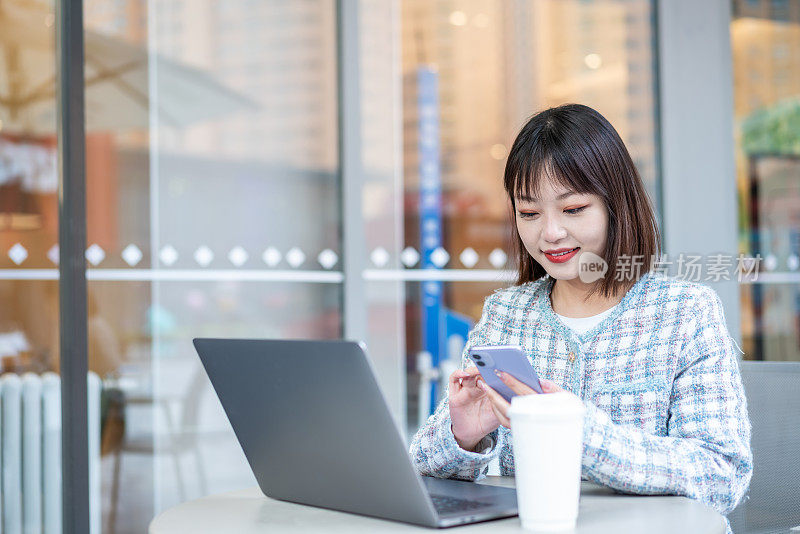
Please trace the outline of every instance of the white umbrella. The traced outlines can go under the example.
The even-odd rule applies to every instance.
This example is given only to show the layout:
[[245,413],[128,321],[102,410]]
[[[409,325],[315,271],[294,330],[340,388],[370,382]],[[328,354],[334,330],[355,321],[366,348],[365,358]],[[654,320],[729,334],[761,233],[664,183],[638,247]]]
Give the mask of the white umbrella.
[[[149,121],[149,106],[157,105],[159,122],[178,128],[257,106],[253,101],[222,85],[206,72],[156,55],[151,55],[143,48],[94,31],[85,30],[86,123],[88,131],[112,131],[147,128]],[[29,5],[23,7],[0,0],[0,117],[4,131],[27,134],[50,134],[55,132],[56,59],[54,53],[54,17],[47,9]],[[148,64],[153,62],[157,78],[157,98],[149,99]]]

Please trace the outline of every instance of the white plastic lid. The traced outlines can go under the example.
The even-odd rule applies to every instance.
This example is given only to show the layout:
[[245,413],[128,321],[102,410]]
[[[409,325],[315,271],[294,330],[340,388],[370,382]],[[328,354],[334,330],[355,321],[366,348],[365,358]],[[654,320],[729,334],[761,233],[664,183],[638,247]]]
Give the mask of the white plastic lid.
[[552,393],[542,394],[519,395],[512,398],[509,415],[535,416],[539,417],[544,416],[558,416],[558,417],[583,415],[585,412],[585,407],[582,402],[577,396],[569,392],[564,391]]

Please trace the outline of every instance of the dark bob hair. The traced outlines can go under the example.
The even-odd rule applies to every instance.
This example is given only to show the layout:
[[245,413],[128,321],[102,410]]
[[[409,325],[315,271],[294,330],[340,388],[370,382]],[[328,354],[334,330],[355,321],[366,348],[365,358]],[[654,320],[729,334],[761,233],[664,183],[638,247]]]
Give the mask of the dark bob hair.
[[[603,258],[609,265],[608,273],[594,286],[590,295],[600,291],[606,298],[630,288],[641,275],[651,270],[655,259],[660,258],[660,234],[652,206],[639,174],[623,142],[615,129],[601,114],[589,107],[577,104],[568,104],[541,111],[528,120],[514,141],[505,166],[504,187],[511,201],[512,235],[512,256],[516,257],[518,272],[517,285],[540,279],[548,273],[526,250],[519,235],[515,217],[515,198],[537,198],[544,179],[551,179],[557,184],[577,193],[594,194],[602,198],[608,211],[609,231]],[[616,270],[619,258],[623,256],[642,258],[641,270],[617,279]]]

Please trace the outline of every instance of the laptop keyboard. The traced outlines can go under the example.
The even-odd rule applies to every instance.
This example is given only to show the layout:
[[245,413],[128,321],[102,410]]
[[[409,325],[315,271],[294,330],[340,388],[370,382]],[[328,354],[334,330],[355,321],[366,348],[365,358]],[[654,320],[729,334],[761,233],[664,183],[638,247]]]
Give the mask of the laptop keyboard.
[[468,500],[439,495],[430,495],[432,501],[437,512],[441,514],[473,510],[490,506],[488,503]]

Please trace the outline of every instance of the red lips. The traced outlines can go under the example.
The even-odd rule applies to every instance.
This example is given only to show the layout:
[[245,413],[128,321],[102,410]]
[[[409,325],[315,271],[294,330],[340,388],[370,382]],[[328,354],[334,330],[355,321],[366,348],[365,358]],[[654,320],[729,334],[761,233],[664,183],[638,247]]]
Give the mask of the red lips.
[[[579,247],[573,249],[567,248],[557,249],[550,251],[545,251],[545,255],[548,260],[554,263],[563,263],[568,261],[576,255],[579,249]],[[568,252],[565,254],[559,255],[557,256],[552,254],[560,253],[561,252]]]
[[573,250],[575,247],[571,247],[573,248],[564,248],[548,250],[542,251],[546,254],[556,254],[564,252]]

